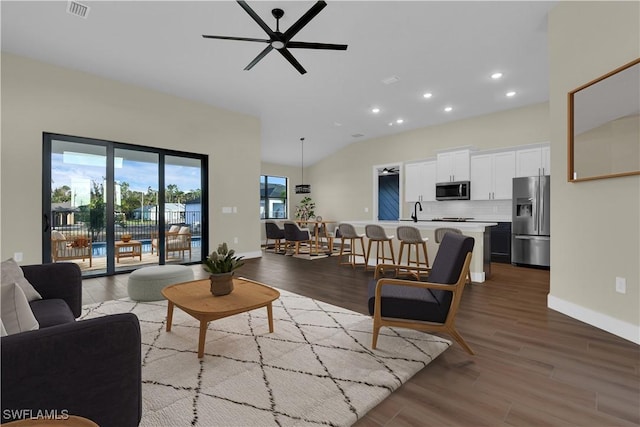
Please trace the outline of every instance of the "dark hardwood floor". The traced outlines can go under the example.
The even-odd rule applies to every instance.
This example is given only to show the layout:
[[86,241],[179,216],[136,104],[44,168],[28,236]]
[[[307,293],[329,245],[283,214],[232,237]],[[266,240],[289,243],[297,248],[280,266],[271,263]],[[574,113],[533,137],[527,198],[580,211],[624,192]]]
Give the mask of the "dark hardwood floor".
[[[503,264],[492,264],[492,278],[483,284],[467,286],[457,318],[457,328],[477,354],[471,357],[455,344],[359,421],[357,426],[640,426],[640,346],[546,308],[546,299],[549,289],[549,271],[521,268]],[[374,273],[339,265],[334,257],[310,261],[265,252],[261,259],[248,260],[239,272],[243,276],[303,295],[366,314],[367,283]],[[126,274],[112,277],[84,280],[84,304],[126,297]],[[192,266],[197,279],[207,277],[200,265]]]

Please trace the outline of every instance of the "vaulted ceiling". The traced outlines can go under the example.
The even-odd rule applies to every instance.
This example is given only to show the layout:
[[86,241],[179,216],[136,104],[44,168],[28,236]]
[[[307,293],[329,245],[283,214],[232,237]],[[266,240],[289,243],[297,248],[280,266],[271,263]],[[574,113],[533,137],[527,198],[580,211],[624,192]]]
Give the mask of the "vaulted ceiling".
[[[262,160],[273,163],[300,165],[300,137],[305,137],[305,165],[310,165],[353,142],[541,102],[548,100],[547,14],[556,2],[410,1],[332,1],[292,40],[349,45],[345,51],[289,49],[307,71],[303,76],[276,52],[271,52],[250,71],[242,70],[266,45],[252,42],[205,39],[204,34],[267,38],[262,28],[234,1],[80,1],[90,7],[86,19],[67,13],[67,1],[1,1],[2,50],[258,117],[262,124]],[[275,7],[285,10],[279,26],[284,31],[314,5],[314,1],[248,1],[249,6],[274,30],[276,23],[270,12]],[[502,79],[491,79],[494,72],[502,72]]]

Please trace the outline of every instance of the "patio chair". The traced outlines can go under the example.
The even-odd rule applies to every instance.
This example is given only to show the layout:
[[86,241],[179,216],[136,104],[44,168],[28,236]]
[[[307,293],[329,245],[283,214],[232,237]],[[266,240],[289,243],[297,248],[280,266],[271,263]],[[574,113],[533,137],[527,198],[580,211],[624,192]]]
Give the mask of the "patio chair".
[[92,243],[90,238],[85,236],[66,236],[58,231],[52,231],[51,236],[51,253],[53,262],[76,260],[89,260],[89,267],[92,267]]

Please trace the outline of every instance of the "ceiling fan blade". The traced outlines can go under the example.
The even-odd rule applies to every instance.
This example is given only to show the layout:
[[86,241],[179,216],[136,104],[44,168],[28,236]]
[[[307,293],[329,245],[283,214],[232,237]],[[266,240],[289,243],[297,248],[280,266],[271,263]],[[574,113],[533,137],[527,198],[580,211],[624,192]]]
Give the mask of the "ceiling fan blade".
[[244,41],[259,42],[270,43],[270,40],[266,39],[248,38],[240,37],[226,36],[204,35],[201,36],[204,38],[216,39],[231,40]]
[[267,55],[274,48],[270,45],[268,45],[255,59],[244,68],[244,70],[249,70],[254,67],[257,63]]
[[287,43],[287,48],[296,48],[317,49],[340,50],[347,50],[348,45],[340,44],[315,43],[313,42],[301,42],[291,41]]
[[284,33],[284,40],[288,41],[296,34],[316,16],[328,4],[324,1],[319,1],[314,5],[296,22]]
[[272,39],[276,38],[274,31],[267,25],[245,1],[241,0],[237,0],[237,2],[253,19],[267,34]]
[[302,66],[285,47],[282,49],[278,49],[278,52],[284,57],[298,70],[300,74],[304,74],[307,72],[306,71]]

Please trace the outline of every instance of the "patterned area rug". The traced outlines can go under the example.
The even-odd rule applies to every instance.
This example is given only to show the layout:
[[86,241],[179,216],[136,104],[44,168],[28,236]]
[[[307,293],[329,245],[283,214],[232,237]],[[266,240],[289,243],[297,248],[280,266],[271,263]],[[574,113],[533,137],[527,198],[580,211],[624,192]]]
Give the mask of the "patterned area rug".
[[204,358],[197,359],[198,322],[177,308],[174,312],[172,332],[166,333],[166,302],[140,303],[128,300],[110,301],[83,307],[82,318],[91,318],[113,313],[132,312],[139,316],[142,335],[143,417],[140,426],[350,426],[451,345],[447,340],[412,330],[382,328],[376,351],[370,349],[372,318],[354,312],[281,290],[281,298],[273,303],[274,333],[269,334],[265,308],[215,321],[209,324]]

